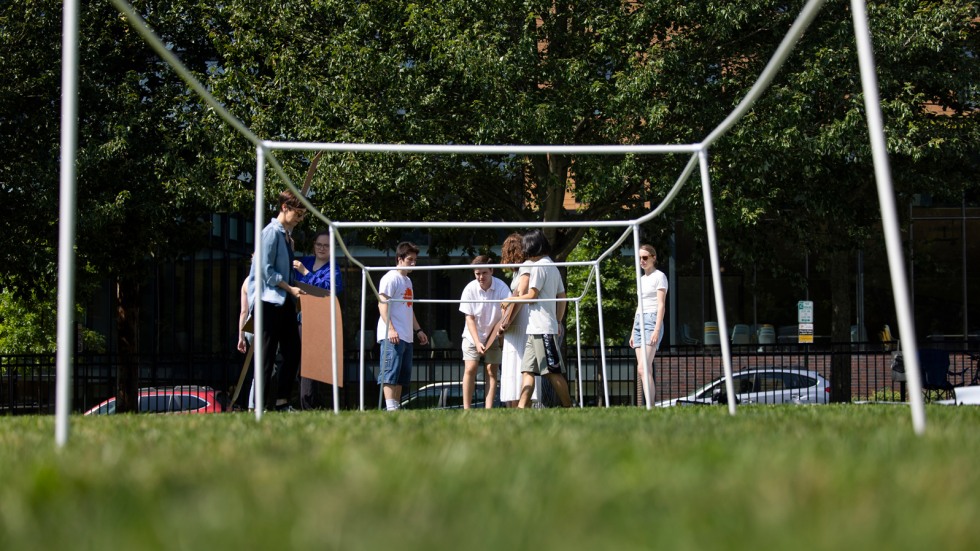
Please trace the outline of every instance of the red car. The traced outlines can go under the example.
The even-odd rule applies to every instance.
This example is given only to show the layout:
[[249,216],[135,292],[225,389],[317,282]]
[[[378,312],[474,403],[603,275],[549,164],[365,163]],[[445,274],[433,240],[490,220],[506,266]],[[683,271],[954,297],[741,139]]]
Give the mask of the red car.
[[[178,386],[176,387],[163,387],[141,388],[139,392],[138,413],[218,413],[230,410],[225,393],[217,391],[210,387],[194,386]],[[93,415],[112,414],[116,413],[116,398],[112,397],[87,411],[84,415]]]

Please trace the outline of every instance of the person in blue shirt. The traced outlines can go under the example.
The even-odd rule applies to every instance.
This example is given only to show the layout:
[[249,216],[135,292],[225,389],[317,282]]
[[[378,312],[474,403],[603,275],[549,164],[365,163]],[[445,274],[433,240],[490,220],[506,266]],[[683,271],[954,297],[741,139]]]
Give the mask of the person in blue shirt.
[[[329,292],[333,280],[338,296],[342,290],[342,277],[339,265],[330,270],[330,239],[328,230],[322,230],[314,236],[314,255],[306,256],[298,260],[293,260],[293,266],[298,275],[298,281],[324,289]],[[323,384],[313,379],[300,377],[300,409],[311,409],[323,407]]]

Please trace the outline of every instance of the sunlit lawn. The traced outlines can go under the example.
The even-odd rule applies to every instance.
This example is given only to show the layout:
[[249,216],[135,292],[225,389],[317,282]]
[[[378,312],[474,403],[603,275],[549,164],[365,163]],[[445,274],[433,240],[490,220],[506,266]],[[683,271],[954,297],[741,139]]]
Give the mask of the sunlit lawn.
[[0,418],[0,549],[501,549],[976,549],[980,536],[980,408],[929,406],[927,434],[914,436],[907,407],[854,405],[809,407],[745,407],[734,417],[715,407],[647,411],[634,408],[570,410],[413,412],[269,413],[259,423],[250,415],[72,417],[70,442],[64,450],[55,449],[53,417]]

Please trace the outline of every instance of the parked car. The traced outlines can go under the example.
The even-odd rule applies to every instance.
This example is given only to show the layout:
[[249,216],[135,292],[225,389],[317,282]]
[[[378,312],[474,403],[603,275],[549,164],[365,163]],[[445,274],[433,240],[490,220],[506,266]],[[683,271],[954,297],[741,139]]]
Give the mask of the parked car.
[[[441,382],[427,385],[411,393],[406,397],[402,399],[401,408],[406,409],[463,409],[463,397],[462,382]],[[483,408],[485,403],[485,387],[483,381],[476,381],[474,396],[472,404],[474,408]],[[495,397],[493,408],[502,407],[499,397]]]
[[[174,387],[163,387],[143,388],[139,389],[139,398],[138,413],[217,413],[229,410],[228,398],[226,394],[204,386],[178,386]],[[84,415],[93,415],[114,414],[116,410],[116,398],[112,397],[87,411]]]
[[[795,367],[771,367],[767,368],[752,368],[733,373],[733,380],[737,403],[746,404],[825,404],[829,402],[830,390],[830,382],[816,372]],[[668,407],[677,405],[698,404],[727,403],[725,377],[721,377],[701,387],[690,395],[656,403],[657,407]]]

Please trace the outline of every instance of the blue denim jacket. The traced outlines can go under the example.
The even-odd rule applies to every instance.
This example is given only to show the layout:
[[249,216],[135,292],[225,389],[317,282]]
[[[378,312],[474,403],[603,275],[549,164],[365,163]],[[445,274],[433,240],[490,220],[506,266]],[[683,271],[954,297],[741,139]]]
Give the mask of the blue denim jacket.
[[278,305],[285,304],[286,291],[278,286],[280,280],[292,284],[294,272],[292,268],[293,253],[286,238],[286,230],[279,220],[274,217],[262,231],[262,247],[258,258],[253,258],[250,274],[248,280],[248,292],[250,308],[254,306],[255,290],[255,273],[257,264],[260,268],[260,272],[263,283],[262,301]]

